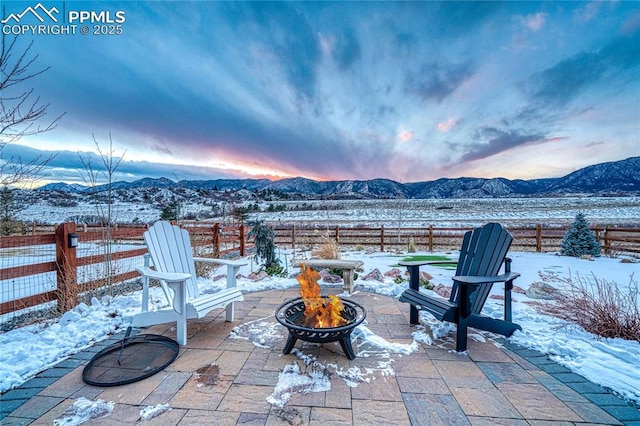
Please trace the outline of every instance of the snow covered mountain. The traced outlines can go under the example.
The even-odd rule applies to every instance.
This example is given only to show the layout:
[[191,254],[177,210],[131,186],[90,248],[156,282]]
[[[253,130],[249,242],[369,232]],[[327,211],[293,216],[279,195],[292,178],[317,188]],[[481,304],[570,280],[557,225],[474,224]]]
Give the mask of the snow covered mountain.
[[[267,179],[224,179],[175,182],[166,178],[153,179],[146,178],[131,182],[115,182],[111,188],[118,190],[118,196],[131,198],[131,194],[127,195],[123,192],[138,193],[142,190],[164,189],[170,192],[180,191],[184,197],[186,192],[202,195],[203,192],[228,196],[239,191],[250,194],[255,194],[257,198],[272,197],[284,199],[288,198],[307,199],[313,198],[334,199],[348,198],[353,199],[414,198],[418,199],[437,198],[479,198],[545,196],[576,194],[609,195],[640,195],[640,157],[632,157],[621,161],[602,163],[586,167],[560,178],[525,180],[511,180],[503,178],[471,178],[467,177],[452,179],[443,178],[433,181],[409,183],[405,184],[386,179],[329,181],[316,181],[300,177],[271,181]],[[89,192],[89,188],[78,185],[70,185],[62,183],[50,183],[37,190],[77,193]],[[93,193],[106,190],[106,184],[90,189]]]

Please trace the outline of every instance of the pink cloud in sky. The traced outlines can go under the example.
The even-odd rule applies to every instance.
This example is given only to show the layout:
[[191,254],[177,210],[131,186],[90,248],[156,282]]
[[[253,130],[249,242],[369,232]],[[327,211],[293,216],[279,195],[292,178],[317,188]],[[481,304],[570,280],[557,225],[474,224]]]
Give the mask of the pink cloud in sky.
[[541,29],[544,24],[546,20],[546,14],[541,12],[529,15],[528,15],[523,18],[523,22],[526,27],[533,31],[537,31]]
[[398,136],[398,140],[403,143],[406,143],[413,139],[414,135],[414,131],[413,131],[404,130],[399,132]]
[[447,132],[454,128],[457,124],[458,120],[454,118],[449,118],[449,119],[443,122],[438,123],[438,129],[442,132]]

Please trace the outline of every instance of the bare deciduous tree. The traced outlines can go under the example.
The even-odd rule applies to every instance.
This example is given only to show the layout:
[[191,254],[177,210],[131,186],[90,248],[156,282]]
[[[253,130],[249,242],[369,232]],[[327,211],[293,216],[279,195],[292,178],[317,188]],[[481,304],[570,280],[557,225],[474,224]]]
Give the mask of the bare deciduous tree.
[[104,176],[106,179],[106,197],[100,197],[96,188],[100,179],[100,172],[95,168],[90,158],[84,158],[79,156],[87,175],[82,177],[91,189],[91,195],[97,199],[104,200],[105,209],[101,208],[101,203],[96,204],[103,231],[102,239],[105,258],[104,269],[106,280],[105,284],[109,289],[109,294],[113,296],[112,276],[116,273],[117,265],[113,258],[113,247],[112,230],[115,220],[112,209],[114,201],[113,196],[113,181],[115,173],[126,153],[126,149],[121,156],[117,156],[114,150],[111,134],[109,134],[108,150],[103,150],[93,134],[93,139],[101,162]]
[[[23,136],[33,135],[49,131],[55,128],[64,113],[46,124],[41,124],[47,115],[48,103],[44,103],[34,93],[34,88],[23,88],[32,79],[46,72],[50,67],[39,68],[36,63],[38,56],[32,52],[33,40],[22,51],[18,44],[18,36],[9,36],[2,33],[0,45],[0,185],[4,195],[0,201],[5,212],[13,211],[8,203],[13,201],[10,187],[20,184],[25,185],[35,180],[40,174],[42,170],[56,155],[38,156],[26,161],[21,158],[4,158],[3,153],[5,146],[9,143],[19,141]],[[4,215],[0,221],[3,225],[11,222],[12,216]],[[4,8],[1,16],[5,16]]]

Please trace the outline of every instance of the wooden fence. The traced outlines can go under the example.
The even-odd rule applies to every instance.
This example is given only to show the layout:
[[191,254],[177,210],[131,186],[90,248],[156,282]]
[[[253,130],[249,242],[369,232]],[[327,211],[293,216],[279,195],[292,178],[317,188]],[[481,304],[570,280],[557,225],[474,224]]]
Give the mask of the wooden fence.
[[[79,294],[139,277],[135,268],[143,264],[143,256],[146,252],[141,237],[147,227],[120,226],[109,230],[93,227],[77,227],[72,222],[58,225],[55,232],[36,235],[0,237],[0,315],[49,302],[57,302],[57,308],[61,313],[77,305]],[[431,226],[422,228],[346,227],[309,227],[276,225],[274,229],[278,246],[302,249],[312,248],[327,241],[337,241],[340,247],[371,248],[382,251],[399,248],[406,249],[410,243],[421,251],[444,251],[458,248],[465,228]],[[189,230],[195,255],[209,257],[227,256],[232,252],[244,257],[249,247],[244,226],[222,226],[217,223],[185,222],[180,225]],[[566,227],[547,227],[539,224],[527,227],[509,227],[515,239],[511,250],[543,252],[559,250]],[[640,253],[640,227],[592,226],[605,254],[628,253]],[[78,235],[79,247],[70,247],[70,234]],[[87,267],[93,267],[93,274],[87,272]],[[116,268],[109,266],[120,262]]]
[[[76,306],[79,294],[137,278],[140,274],[134,269],[143,265],[143,255],[147,252],[141,237],[147,227],[115,227],[111,229],[91,227],[78,227],[73,223],[65,223],[56,227],[55,232],[37,235],[0,237],[0,255],[3,262],[0,271],[0,315],[55,301],[59,312],[64,312]],[[244,226],[223,227],[218,224],[184,224],[190,233],[195,255],[207,257],[223,257],[235,253],[244,257],[247,247]],[[71,242],[71,236],[77,239],[77,248]],[[86,270],[92,266],[94,271]]]
[[[429,251],[444,251],[458,248],[463,234],[471,228],[449,227],[402,228],[325,226],[321,227],[276,225],[274,229],[276,237],[276,244],[283,247],[300,248],[309,248],[327,241],[336,241],[340,247],[352,247],[374,248],[384,251],[388,249],[407,248],[411,242],[418,250]],[[538,224],[529,226],[507,228],[514,236],[513,250],[543,252],[558,251],[567,228],[558,226],[551,227]],[[605,225],[591,227],[600,243],[604,254],[627,253],[640,253],[640,227],[620,227]]]

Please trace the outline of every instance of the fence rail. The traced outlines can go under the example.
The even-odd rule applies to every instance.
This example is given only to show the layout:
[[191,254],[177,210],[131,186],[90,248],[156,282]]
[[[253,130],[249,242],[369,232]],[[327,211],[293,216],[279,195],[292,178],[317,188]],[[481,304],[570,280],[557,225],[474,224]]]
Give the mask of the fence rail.
[[[66,223],[58,226],[52,234],[0,237],[0,315],[6,314],[49,302],[56,302],[57,310],[64,312],[77,304],[78,295],[116,283],[134,279],[138,276],[135,268],[143,264],[142,256],[146,253],[141,236],[147,227],[115,227],[109,230]],[[395,248],[407,248],[411,243],[420,251],[444,251],[458,248],[466,228],[451,227],[396,228],[374,227],[313,227],[278,225],[274,227],[276,246],[309,249],[328,241],[335,241],[342,247],[368,247],[383,251]],[[185,222],[180,225],[189,231],[196,256],[221,257],[236,253],[244,256],[249,248],[244,226],[222,226],[218,223],[202,222]],[[509,227],[515,238],[511,250],[543,252],[559,250],[567,227],[551,227],[537,224],[524,227]],[[605,254],[626,253],[640,253],[640,227],[620,227],[608,225],[592,226]],[[69,234],[77,234],[79,242],[78,248],[69,247]]]
[[[276,244],[290,248],[305,247],[309,248],[328,240],[337,242],[340,246],[349,247],[359,246],[364,247],[377,247],[381,252],[389,248],[407,247],[412,243],[418,250],[433,251],[449,250],[458,248],[463,234],[471,228],[433,226],[418,228],[350,227],[338,226],[328,227],[296,226],[278,225],[274,227]],[[512,250],[541,252],[558,251],[567,228],[559,226],[552,227],[537,224],[530,226],[507,228],[514,236]],[[619,227],[608,225],[591,226],[606,255],[621,252],[628,253],[640,253],[640,227]]]

